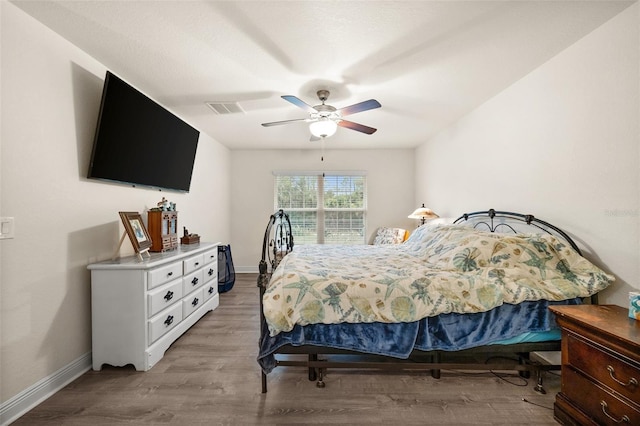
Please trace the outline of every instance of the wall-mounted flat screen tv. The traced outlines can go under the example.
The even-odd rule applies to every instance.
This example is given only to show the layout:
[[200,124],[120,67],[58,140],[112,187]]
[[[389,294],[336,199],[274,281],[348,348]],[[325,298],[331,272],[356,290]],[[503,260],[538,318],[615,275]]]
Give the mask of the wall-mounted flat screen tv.
[[199,136],[198,131],[145,95],[107,70],[105,80],[97,126],[89,169],[88,178],[159,189],[185,192],[189,191]]

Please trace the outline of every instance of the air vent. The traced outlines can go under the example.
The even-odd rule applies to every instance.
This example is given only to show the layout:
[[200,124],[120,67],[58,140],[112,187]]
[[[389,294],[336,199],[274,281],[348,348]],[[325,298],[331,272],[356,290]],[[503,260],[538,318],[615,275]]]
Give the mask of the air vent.
[[239,104],[238,102],[228,102],[214,101],[212,102],[205,102],[207,106],[213,110],[216,114],[221,115],[240,113],[246,113]]

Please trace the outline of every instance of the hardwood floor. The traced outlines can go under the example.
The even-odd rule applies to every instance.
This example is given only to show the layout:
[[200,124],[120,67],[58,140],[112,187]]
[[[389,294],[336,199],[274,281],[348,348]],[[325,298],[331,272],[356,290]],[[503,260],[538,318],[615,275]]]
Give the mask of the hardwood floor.
[[180,425],[305,424],[422,424],[455,425],[503,424],[554,425],[552,405],[561,381],[556,374],[547,373],[545,381],[546,395],[534,392],[534,379],[525,380],[510,372],[502,379],[488,372],[467,372],[443,371],[441,380],[434,379],[426,373],[332,370],[325,376],[326,388],[320,389],[307,379],[305,369],[280,367],[268,375],[268,394],[261,394],[259,367],[256,362],[258,331],[258,293],[255,274],[238,274],[235,286],[230,292],[221,294],[219,307],[207,315],[175,342],[159,363],[147,372],[137,372],[131,367],[117,368],[106,366],[99,372],[90,371],[16,421],[14,425],[95,425],[136,424]]

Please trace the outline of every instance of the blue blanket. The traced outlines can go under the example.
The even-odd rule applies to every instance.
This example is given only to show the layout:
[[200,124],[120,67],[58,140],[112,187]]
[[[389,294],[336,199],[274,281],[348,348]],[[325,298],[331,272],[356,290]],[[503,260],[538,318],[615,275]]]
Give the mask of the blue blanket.
[[276,366],[275,353],[284,345],[300,346],[311,345],[358,351],[364,353],[389,356],[406,360],[414,349],[422,351],[440,350],[454,351],[492,344],[532,332],[545,332],[557,329],[554,316],[548,309],[548,305],[565,304],[581,304],[581,298],[555,302],[545,300],[525,302],[516,305],[504,304],[486,312],[470,314],[448,313],[408,323],[359,323],[296,325],[291,332],[283,332],[271,338],[265,324],[261,332],[258,362],[265,373],[269,373]]

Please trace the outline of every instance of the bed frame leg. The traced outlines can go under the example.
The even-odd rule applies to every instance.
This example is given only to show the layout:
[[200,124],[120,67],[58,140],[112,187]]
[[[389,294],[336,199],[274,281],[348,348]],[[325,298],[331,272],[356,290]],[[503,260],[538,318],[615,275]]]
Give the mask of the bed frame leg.
[[[316,368],[312,367],[308,367],[308,377],[309,381],[316,381],[317,379],[317,372]],[[316,354],[309,354],[307,359],[311,362],[312,361],[317,361],[318,359],[318,355]]]
[[261,372],[261,382],[262,388],[261,392],[263,393],[267,393],[267,377],[265,373],[263,372]]
[[540,369],[536,370],[537,379],[537,383],[535,387],[534,388],[535,391],[542,394],[546,394],[546,391],[543,386],[544,370]]
[[[522,365],[530,364],[530,354],[525,352],[526,353],[518,353],[519,364]],[[531,377],[531,372],[528,370],[521,370],[518,372],[520,377],[527,379]]]
[[[314,381],[317,380],[316,386],[319,388],[324,388],[325,384],[323,380],[324,372],[324,368],[312,367],[308,367],[308,376],[310,381]],[[309,354],[308,357],[309,362],[318,361],[318,354]]]
[[325,388],[325,384],[323,380],[324,373],[324,369],[323,368],[319,368],[317,369],[318,373],[318,380],[316,384],[317,387],[320,388]]
[[[441,375],[441,370],[439,369],[431,369],[431,376],[435,379],[440,379]],[[440,363],[441,360],[440,353],[437,352],[432,355],[432,361],[435,363]]]

